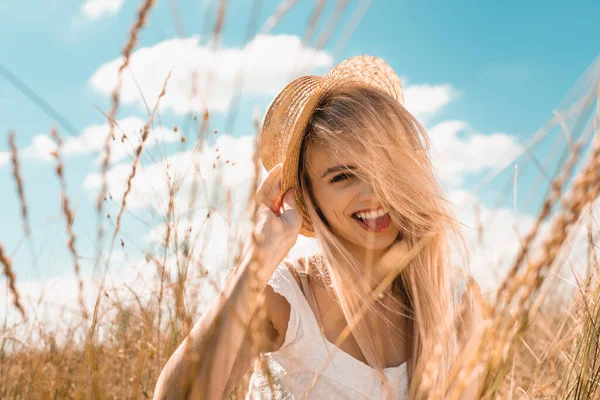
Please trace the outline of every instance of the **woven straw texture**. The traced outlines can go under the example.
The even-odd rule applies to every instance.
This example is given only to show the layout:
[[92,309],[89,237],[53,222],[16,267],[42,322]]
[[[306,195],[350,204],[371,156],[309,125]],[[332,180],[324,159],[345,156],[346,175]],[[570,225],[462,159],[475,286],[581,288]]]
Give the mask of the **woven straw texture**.
[[[268,172],[277,164],[283,162],[281,189],[281,196],[291,189],[297,187],[297,178],[300,150],[307,126],[320,101],[333,89],[348,85],[364,85],[386,92],[402,104],[404,103],[401,81],[392,68],[380,58],[365,55],[345,59],[322,77],[309,75],[298,78],[287,85],[271,102],[264,117],[259,135],[259,153],[264,166]],[[300,234],[307,237],[316,237],[300,193],[296,191],[296,202],[303,221]]]

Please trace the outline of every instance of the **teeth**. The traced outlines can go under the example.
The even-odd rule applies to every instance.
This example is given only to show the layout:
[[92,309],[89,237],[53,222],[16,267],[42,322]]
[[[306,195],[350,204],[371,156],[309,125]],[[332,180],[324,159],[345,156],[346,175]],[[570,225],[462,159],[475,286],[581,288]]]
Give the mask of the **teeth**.
[[361,220],[367,219],[371,219],[380,217],[386,214],[385,210],[381,209],[377,211],[373,211],[361,212],[354,214],[357,215]]

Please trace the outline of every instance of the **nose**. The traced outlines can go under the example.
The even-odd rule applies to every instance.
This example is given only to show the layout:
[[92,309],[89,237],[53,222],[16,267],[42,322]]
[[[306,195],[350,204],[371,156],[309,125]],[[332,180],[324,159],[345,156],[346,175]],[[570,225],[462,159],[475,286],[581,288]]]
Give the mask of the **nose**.
[[361,184],[359,191],[358,200],[362,202],[369,203],[375,203],[376,201],[375,196],[376,198],[375,193],[371,184],[363,181]]

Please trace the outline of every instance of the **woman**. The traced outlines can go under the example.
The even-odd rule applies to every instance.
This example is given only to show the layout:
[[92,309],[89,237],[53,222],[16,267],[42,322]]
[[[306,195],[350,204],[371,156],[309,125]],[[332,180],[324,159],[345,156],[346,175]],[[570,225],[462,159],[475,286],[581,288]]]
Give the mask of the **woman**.
[[[462,345],[481,315],[457,269],[451,268],[451,251],[463,248],[458,224],[439,185],[428,155],[429,139],[419,122],[404,108],[401,82],[391,67],[377,57],[361,56],[345,60],[323,77],[305,76],[292,81],[271,103],[263,121],[259,138],[261,160],[269,173],[254,197],[260,204],[260,220],[256,227],[257,243],[251,246],[220,294],[168,362],[157,383],[155,398],[220,398],[226,396],[257,359],[247,398],[439,398],[453,384],[446,379]],[[299,234],[318,239],[320,251],[313,256],[290,261],[284,260]],[[470,399],[477,389],[474,381],[463,396]],[[264,308],[257,307],[256,293],[264,293]]]

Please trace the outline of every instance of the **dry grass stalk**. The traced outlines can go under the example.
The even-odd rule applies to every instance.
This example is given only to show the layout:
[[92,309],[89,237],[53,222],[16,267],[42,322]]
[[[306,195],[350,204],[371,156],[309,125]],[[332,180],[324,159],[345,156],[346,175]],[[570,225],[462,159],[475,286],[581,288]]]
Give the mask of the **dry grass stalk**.
[[[161,99],[166,94],[166,86],[171,75],[170,71],[164,82],[161,93],[159,95],[151,116],[148,122],[144,125],[140,142],[135,151],[134,159],[132,165],[131,171],[126,181],[126,188],[122,198],[121,206],[117,216],[115,230],[113,234],[113,244],[121,226],[121,219],[127,203],[127,197],[131,190],[131,185],[136,173],[139,160],[145,143],[149,135],[150,129],[153,123],[155,115]],[[110,259],[110,253],[109,255],[109,261]]]
[[333,55],[333,59],[339,59],[341,54],[347,43],[358,26],[366,13],[370,5],[373,0],[363,0],[354,10],[348,22],[339,36],[337,41],[334,46]]
[[24,230],[27,236],[31,236],[31,230],[29,222],[27,204],[25,200],[23,182],[20,173],[18,158],[18,151],[17,147],[15,143],[15,133],[10,131],[8,138],[10,148],[12,168],[12,174],[16,182],[18,195],[21,207],[21,214],[23,222]]
[[323,12],[325,4],[325,0],[317,0],[315,6],[307,24],[307,28],[303,37],[302,41],[305,46],[309,45],[311,40],[317,24]]
[[[57,338],[40,328],[30,330],[40,336],[43,348],[25,347],[26,339],[20,340],[23,351],[8,355],[4,350],[5,341],[15,341],[10,328],[3,329],[0,351],[0,381],[7,384],[0,385],[0,398],[66,398],[99,397],[104,394],[118,398],[151,398],[155,380],[163,366],[163,360],[169,357],[186,333],[185,322],[196,317],[191,299],[184,305],[185,287],[196,283],[187,280],[187,269],[192,261],[197,239],[189,246],[191,231],[186,232],[183,249],[183,267],[179,265],[179,246],[177,236],[177,221],[174,215],[174,198],[178,189],[171,184],[169,194],[169,209],[167,213],[167,232],[164,239],[165,257],[161,264],[150,253],[147,258],[156,265],[161,284],[147,301],[132,290],[137,307],[104,292],[111,303],[106,310],[95,309],[95,316],[84,350],[74,344],[75,331],[81,326],[70,327],[65,345],[57,345]],[[598,317],[594,318],[600,294],[593,284],[583,286],[581,296],[568,313],[551,306],[540,310],[536,319],[532,319],[539,304],[538,292],[550,267],[557,262],[558,251],[564,246],[567,234],[583,211],[598,194],[598,174],[587,168],[579,183],[575,185],[576,194],[563,202],[563,216],[556,219],[553,232],[544,243],[543,253],[525,272],[515,271],[506,288],[506,304],[486,313],[486,320],[473,337],[463,357],[465,366],[457,374],[456,393],[473,376],[483,373],[485,377],[482,393],[489,398],[499,393],[504,398],[514,394],[522,394],[532,398],[547,397],[550,390],[557,395],[564,384],[563,397],[575,398],[596,395],[588,389],[597,381],[596,355],[589,353],[590,349],[598,348],[597,336]],[[125,51],[127,63],[153,1],[146,1],[142,7]],[[173,240],[177,261],[178,282],[172,283],[166,271],[166,253]],[[297,1],[281,2],[275,16],[270,17],[263,29],[273,27]],[[96,330],[103,313],[117,311],[116,318],[106,321],[106,337],[96,343]],[[259,323],[249,327],[255,352],[266,338],[260,330]],[[222,0],[215,31],[216,43],[222,29],[226,1]],[[507,393],[502,385],[509,363],[513,371],[511,378],[515,388]],[[115,132],[111,124],[111,133],[107,138],[102,180],[104,184],[110,156],[108,142]],[[553,185],[552,204],[557,202],[564,183],[559,177]],[[208,128],[208,113],[206,110],[195,150],[199,152],[203,134]],[[255,174],[251,191],[256,192],[260,167],[256,151],[254,156]],[[246,378],[229,398],[243,398],[248,382]],[[11,274],[10,263],[0,244],[0,260],[5,266],[5,275]],[[261,299],[253,285],[260,318],[267,317]],[[163,287],[173,288],[173,301],[163,301]],[[117,88],[113,103],[113,116],[107,119],[113,123],[119,101]],[[253,277],[257,274],[261,255],[257,256],[250,268]],[[171,317],[164,326],[160,323],[163,306]],[[197,183],[190,200],[192,215],[198,191]],[[595,252],[588,270],[598,271]],[[525,342],[523,354],[516,354],[517,343]],[[260,367],[270,376],[266,363],[261,359]],[[252,243],[257,244],[262,238],[252,235]],[[536,232],[524,248],[528,252]],[[581,310],[586,312],[579,318],[574,318]],[[257,213],[255,207],[251,214],[254,221]],[[517,268],[528,256],[524,253]],[[12,287],[17,303],[19,294]],[[232,315],[235,319],[241,323],[240,316]],[[514,301],[516,309],[508,310]],[[563,171],[566,180],[571,174]],[[157,290],[159,307],[156,311]],[[20,193],[23,207],[25,197]],[[101,216],[102,203],[98,208]],[[600,169],[597,162],[593,168]]]
[[[258,287],[260,266],[262,266],[264,257],[263,252],[257,252],[251,261],[249,266],[250,272],[249,276],[250,280],[249,284],[250,292],[254,294],[251,298],[257,303],[249,305],[249,308],[256,306],[256,312],[258,316],[248,328],[250,329],[252,354],[258,354],[260,349],[268,339],[266,337],[260,329],[267,317],[264,294],[260,293],[260,288]],[[258,131],[254,143],[253,163],[254,167],[254,178],[251,186],[250,193],[254,193],[258,190],[260,173]],[[275,393],[274,381],[266,359],[262,357],[258,357],[258,364],[261,371],[268,377],[270,393]],[[251,241],[253,248],[260,249],[264,239],[254,228],[251,237]],[[256,227],[259,207],[255,199],[252,199],[250,206],[251,212],[251,219],[254,227]]]
[[[139,33],[146,22],[149,13],[156,1],[154,0],[145,0],[139,9],[137,18],[130,32],[129,38],[124,47],[123,52],[123,63],[119,68],[117,74],[117,83],[111,95],[112,105],[109,114],[110,129],[104,143],[104,154],[100,170],[101,180],[101,188],[97,200],[98,231],[96,243],[97,250],[96,259],[99,262],[101,254],[103,233],[103,201],[108,188],[107,175],[110,158],[110,139],[115,140],[114,131],[114,121],[116,117],[119,106],[119,94],[122,83],[122,74],[124,69],[128,67],[132,52],[137,42]],[[99,299],[102,291],[100,291],[94,310],[94,316],[88,337],[88,352],[92,374],[91,378],[92,382],[92,392],[95,397],[100,396],[100,390],[97,384],[96,376],[97,366],[94,351],[95,332],[97,321],[97,315],[99,303]]]
[[24,319],[26,319],[26,315],[23,307],[20,302],[19,294],[16,288],[16,278],[14,273],[12,270],[12,266],[10,258],[5,254],[3,245],[0,242],[0,262],[3,267],[3,273],[6,277],[8,281],[8,285],[10,290],[13,295],[13,304],[19,311]]
[[73,231],[74,215],[70,207],[69,199],[67,195],[67,186],[63,171],[64,167],[61,156],[62,140],[58,134],[56,129],[52,128],[51,131],[51,135],[56,142],[57,146],[53,155],[57,163],[55,170],[60,183],[61,195],[61,207],[65,217],[66,225],[66,230],[69,238],[67,244],[74,261],[74,270],[78,284],[78,298],[81,310],[82,316],[85,319],[90,318],[84,302],[83,291],[83,282],[81,278],[79,260],[79,256],[75,247],[76,236]]
[[177,1],[169,0],[168,3],[171,17],[178,36],[183,38],[187,36],[179,6]]
[[[521,336],[525,331],[534,315],[531,310],[536,300],[539,289],[565,241],[569,231],[578,220],[587,206],[599,197],[600,189],[600,137],[596,136],[589,161],[578,177],[575,178],[572,189],[562,202],[562,210],[556,217],[547,237],[543,242],[541,253],[536,260],[529,263],[528,268],[519,276],[514,277],[507,291],[508,297],[502,306],[497,304],[491,325],[481,333],[481,344],[471,349],[471,356],[480,360],[480,365],[484,365],[482,388],[481,395],[492,396],[498,391],[499,386],[507,371],[508,364],[514,355]],[[476,366],[471,364],[471,369],[463,368],[462,374],[471,374]],[[458,382],[455,394],[464,389],[462,382]],[[516,310],[509,307],[516,295]]]
[[[193,172],[193,177],[190,192],[188,205],[189,211],[187,220],[190,227],[193,222],[196,209],[194,206],[196,204],[199,188],[200,177],[202,172],[200,166],[200,164],[193,160],[195,168]],[[195,155],[202,150],[204,143],[204,138],[209,130],[210,114],[206,109],[203,114],[201,125],[200,125],[196,142],[194,146],[193,155]],[[188,231],[184,239],[184,251],[189,251],[190,247],[189,238],[190,238],[189,233],[192,231]],[[203,179],[202,181],[202,188],[204,193],[206,193],[206,185]],[[207,220],[210,216],[210,211],[206,216]]]
[[273,14],[267,18],[265,22],[260,31],[261,34],[266,34],[272,30],[281,20],[285,15],[297,2],[297,0],[285,0],[280,2],[277,8]]
[[[503,280],[497,294],[497,307],[504,307],[504,303],[509,295],[506,292],[516,276],[518,271],[528,254],[529,249],[539,232],[542,223],[547,219],[551,212],[552,208],[561,197],[563,188],[578,161],[583,143],[580,142],[573,146],[573,151],[569,159],[562,170],[562,172],[551,184],[551,192],[545,200],[539,213],[534,226],[523,239],[519,252],[513,264],[505,278]],[[517,287],[512,286],[513,290]]]
[[169,245],[171,234],[171,223],[170,219],[173,215],[174,204],[174,200],[173,198],[174,194],[173,190],[169,190],[169,201],[166,222],[166,231],[164,241],[164,252],[163,261],[160,270],[160,288],[158,298],[158,326],[159,328],[157,332],[158,336],[157,340],[159,347],[161,343],[161,332],[160,327],[162,323],[162,305],[164,288],[164,284],[166,276],[164,266],[166,262]]
[[[229,0],[220,0],[215,23],[210,42],[212,46],[212,51],[216,52],[219,46],[221,36],[224,24],[228,1]],[[205,104],[203,112],[205,120],[208,120],[209,108],[209,104],[208,99],[210,98],[212,86],[215,80],[214,78],[215,70],[219,67],[214,65],[215,57],[211,57],[211,64],[209,67],[205,83],[206,83],[204,95],[205,100]],[[192,97],[196,94],[197,89],[196,84],[196,71],[192,75]]]
[[117,84],[111,95],[112,105],[108,114],[109,118],[110,129],[104,143],[104,154],[101,166],[101,189],[97,199],[98,230],[97,241],[96,246],[98,250],[97,260],[99,260],[103,235],[103,224],[102,219],[103,201],[108,189],[107,174],[110,161],[110,139],[115,140],[114,131],[114,123],[119,107],[120,91],[122,83],[122,74],[124,69],[128,67],[131,54],[137,42],[139,33],[146,22],[149,13],[151,9],[155,4],[155,0],[145,0],[138,12],[137,18],[130,32],[129,39],[125,45],[123,51],[123,63],[119,68],[117,74]]
[[350,1],[348,0],[338,0],[335,9],[334,14],[325,28],[321,33],[317,39],[315,47],[317,49],[321,49],[325,47],[329,42],[341,17],[348,6]]
[[29,219],[27,203],[25,199],[23,182],[20,171],[20,166],[18,156],[18,150],[15,141],[15,132],[9,132],[8,140],[10,149],[10,156],[12,167],[12,175],[16,183],[19,202],[21,207],[21,217],[25,234],[28,239],[28,243],[33,261],[36,266],[38,258],[33,239]]
[[217,46],[221,35],[224,24],[226,11],[228,2],[228,0],[220,0],[214,29],[213,34],[213,46]]
[[[600,378],[600,344],[599,340],[600,336],[600,279],[597,279],[595,288],[589,291],[592,295],[593,301],[588,301],[583,295],[580,300],[583,304],[582,330],[583,332],[576,347],[578,352],[583,349],[583,359],[581,363],[572,363],[571,365],[576,373],[573,385],[569,385],[570,379],[565,387],[572,393],[574,389],[574,397],[578,398],[583,391],[590,398],[594,398],[598,389],[598,382]],[[594,268],[597,272],[599,266],[597,260],[595,260]]]

